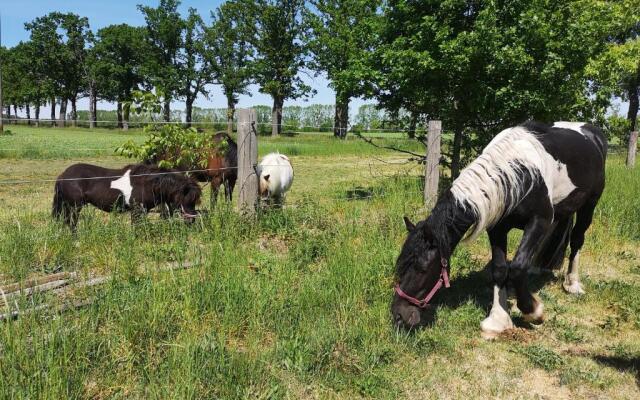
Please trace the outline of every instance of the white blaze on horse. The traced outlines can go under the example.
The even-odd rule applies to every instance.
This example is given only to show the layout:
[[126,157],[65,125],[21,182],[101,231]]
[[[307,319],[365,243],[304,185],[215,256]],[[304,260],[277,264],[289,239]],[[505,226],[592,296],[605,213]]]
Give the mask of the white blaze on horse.
[[[560,121],[552,126],[530,122],[502,131],[492,140],[479,157],[466,168],[441,197],[427,219],[415,225],[405,218],[409,233],[397,261],[397,284],[391,310],[397,325],[411,328],[424,325],[433,317],[433,310],[428,303],[441,286],[448,286],[449,258],[461,239],[472,240],[484,231],[488,232],[492,253],[491,266],[494,289],[493,306],[488,317],[480,324],[484,337],[492,337],[513,326],[507,307],[507,285],[515,290],[518,307],[528,322],[543,322],[543,303],[528,289],[528,270],[533,267],[555,269],[562,265],[566,250],[570,245],[569,264],[563,287],[570,294],[585,293],[579,281],[579,252],[584,242],[585,233],[591,223],[595,207],[604,189],[607,141],[600,129],[590,124]],[[507,261],[507,235],[512,228],[522,229],[524,234],[512,261]]]
[[259,192],[262,199],[270,203],[278,206],[282,204],[285,194],[290,188],[293,182],[294,172],[288,157],[278,153],[270,153],[263,158],[257,168],[259,179]]

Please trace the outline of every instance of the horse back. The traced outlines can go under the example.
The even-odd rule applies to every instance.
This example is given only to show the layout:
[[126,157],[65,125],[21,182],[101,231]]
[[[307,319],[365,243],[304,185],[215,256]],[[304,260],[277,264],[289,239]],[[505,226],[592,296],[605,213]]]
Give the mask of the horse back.
[[599,128],[589,124],[575,123],[567,123],[563,125],[557,123],[553,126],[534,126],[529,128],[534,132],[548,154],[552,156],[556,163],[558,169],[566,167],[566,173],[565,180],[568,176],[570,186],[575,187],[562,202],[564,206],[572,204],[576,205],[586,202],[597,202],[604,189],[605,181],[605,167],[607,151],[607,142],[605,136]]

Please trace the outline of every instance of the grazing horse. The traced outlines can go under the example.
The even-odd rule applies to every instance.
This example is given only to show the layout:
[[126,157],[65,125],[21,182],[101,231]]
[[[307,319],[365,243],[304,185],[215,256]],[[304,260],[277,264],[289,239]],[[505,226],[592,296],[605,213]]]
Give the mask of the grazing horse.
[[225,197],[227,201],[232,201],[232,194],[237,180],[238,168],[237,143],[225,132],[219,132],[211,138],[216,149],[222,142],[226,142],[220,151],[216,150],[208,155],[206,177],[204,180],[211,182],[211,196],[210,200],[212,209],[214,207],[220,190],[220,186],[224,185]]
[[[231,201],[237,178],[237,143],[225,132],[219,132],[212,136],[208,145],[201,152],[200,160],[205,161],[199,165],[206,165],[206,169],[202,169],[202,166],[186,165],[180,165],[176,168],[186,171],[192,171],[191,175],[200,182],[211,182],[211,195],[210,200],[211,208],[215,207],[220,190],[220,186],[224,186],[226,200]],[[168,152],[152,158],[147,162],[150,164],[158,163],[163,160],[176,160],[180,155],[179,150],[176,153]],[[163,212],[171,211],[163,209]]]
[[168,204],[171,208],[180,210],[183,218],[190,223],[197,217],[196,204],[200,201],[201,190],[196,181],[175,170],[163,169],[153,165],[141,164],[128,165],[121,169],[110,169],[88,164],[74,164],[65,170],[57,179],[55,184],[52,214],[54,218],[61,219],[75,231],[79,213],[84,205],[90,204],[105,212],[118,211],[132,211],[132,222],[136,221],[141,214],[161,204]]
[[[543,322],[543,303],[528,290],[528,269],[533,266],[550,269],[561,267],[567,246],[570,244],[569,264],[563,286],[569,294],[584,294],[578,275],[580,250],[584,242],[585,232],[591,224],[594,209],[604,189],[607,141],[600,129],[590,124],[557,121],[553,126],[530,122],[501,132],[489,143],[480,156],[465,169],[438,201],[427,219],[415,225],[405,218],[405,223],[409,232],[396,263],[398,281],[391,308],[396,325],[411,328],[427,324],[434,315],[429,303],[440,287],[449,285],[449,259],[454,249],[467,233],[465,240],[471,240],[487,229],[492,251],[491,268],[493,284],[493,305],[488,316],[480,325],[484,337],[492,337],[513,326],[507,307],[507,284],[515,290],[518,307],[527,322]],[[512,228],[523,229],[523,237],[512,261],[507,262],[507,235]]]
[[264,157],[258,166],[257,171],[259,178],[259,192],[262,199],[277,206],[281,206],[286,193],[290,188],[293,182],[294,172],[288,157],[278,153],[270,153]]

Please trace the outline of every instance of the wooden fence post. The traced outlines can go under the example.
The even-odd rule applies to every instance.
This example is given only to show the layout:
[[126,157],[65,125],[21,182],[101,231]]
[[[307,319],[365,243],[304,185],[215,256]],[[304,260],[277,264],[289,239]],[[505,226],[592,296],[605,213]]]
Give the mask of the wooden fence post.
[[632,168],[634,168],[635,164],[636,154],[637,148],[638,136],[639,132],[638,131],[634,131],[630,133],[627,161],[627,167]]
[[427,144],[427,150],[425,166],[425,176],[424,199],[426,207],[430,208],[434,206],[437,200],[438,195],[439,175],[439,164],[441,156],[441,121],[437,120],[435,121],[429,121],[428,127]]
[[238,206],[241,211],[251,215],[255,215],[258,196],[258,179],[255,168],[257,164],[257,152],[256,123],[257,116],[255,109],[237,109],[238,117],[238,177],[239,187]]

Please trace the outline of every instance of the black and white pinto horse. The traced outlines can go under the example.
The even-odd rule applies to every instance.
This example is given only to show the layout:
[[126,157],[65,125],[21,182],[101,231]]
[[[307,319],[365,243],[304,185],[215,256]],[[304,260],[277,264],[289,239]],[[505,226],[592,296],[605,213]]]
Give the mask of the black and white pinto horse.
[[[528,270],[532,267],[553,269],[561,267],[567,247],[570,243],[569,265],[562,285],[569,294],[585,293],[579,281],[579,252],[584,242],[585,233],[591,223],[594,209],[604,189],[607,141],[600,129],[590,124],[570,122],[558,122],[551,126],[531,121],[522,125],[504,130],[493,139],[478,158],[467,167],[440,198],[428,218],[415,225],[405,218],[409,233],[397,261],[397,284],[391,310],[396,325],[410,328],[425,325],[434,312],[428,303],[440,287],[449,285],[449,259],[454,249],[468,232],[465,240],[472,240],[487,229],[492,251],[491,268],[493,283],[493,304],[488,317],[480,323],[483,336],[492,337],[513,326],[507,307],[507,284],[515,290],[517,305],[527,322],[538,323],[543,322],[543,303],[528,289]],[[507,262],[507,235],[512,228],[523,229],[523,236],[512,262]]]
[[201,195],[201,189],[196,181],[179,171],[160,168],[154,165],[138,164],[128,165],[120,169],[110,169],[88,164],[74,164],[66,169],[57,179],[55,184],[52,214],[54,218],[61,219],[75,232],[79,214],[83,206],[90,204],[103,211],[131,211],[132,223],[147,211],[157,206],[166,204],[170,209],[180,210],[185,221],[192,222],[197,216],[196,206],[199,202]]

